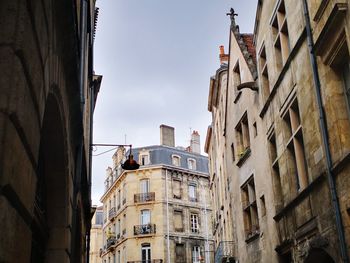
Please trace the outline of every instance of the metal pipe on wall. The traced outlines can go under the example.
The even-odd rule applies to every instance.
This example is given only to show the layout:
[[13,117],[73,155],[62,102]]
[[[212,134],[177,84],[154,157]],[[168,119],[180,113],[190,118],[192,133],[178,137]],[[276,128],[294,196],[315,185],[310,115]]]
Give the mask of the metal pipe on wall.
[[309,49],[309,55],[313,73],[313,77],[316,95],[317,104],[319,113],[319,121],[321,130],[321,134],[324,151],[325,151],[327,176],[328,181],[331,195],[331,199],[333,207],[335,214],[336,223],[336,227],[340,244],[340,250],[343,263],[349,263],[349,260],[346,247],[346,243],[344,233],[344,229],[342,221],[340,208],[338,199],[337,194],[335,181],[332,172],[332,164],[331,155],[327,130],[327,125],[326,123],[321,92],[321,87],[319,75],[318,71],[317,60],[314,51],[314,45],[307,1],[308,0],[302,0],[303,4],[304,14],[306,26],[307,38],[308,45]]

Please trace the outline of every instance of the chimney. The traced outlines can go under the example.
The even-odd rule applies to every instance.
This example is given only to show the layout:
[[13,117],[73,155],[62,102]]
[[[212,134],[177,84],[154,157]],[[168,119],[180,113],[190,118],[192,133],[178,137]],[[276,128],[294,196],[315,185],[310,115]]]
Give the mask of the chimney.
[[200,143],[200,136],[198,132],[199,131],[193,131],[192,135],[191,136],[191,141],[190,146],[191,152],[199,154],[201,154]]
[[119,164],[123,161],[125,154],[125,148],[123,147],[118,147],[118,148],[112,157],[113,163],[113,169],[114,169],[119,166]]
[[219,48],[220,50],[219,59],[220,57],[220,64],[225,64],[227,63],[229,59],[229,55],[227,54],[225,54],[224,47],[222,44]]
[[175,147],[174,128],[163,124],[161,125],[160,126],[160,144],[163,145],[173,147]]

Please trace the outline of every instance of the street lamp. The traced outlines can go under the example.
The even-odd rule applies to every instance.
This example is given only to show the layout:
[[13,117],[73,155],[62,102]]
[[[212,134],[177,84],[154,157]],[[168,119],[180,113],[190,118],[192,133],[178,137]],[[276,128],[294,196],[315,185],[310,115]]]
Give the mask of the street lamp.
[[129,154],[127,160],[120,166],[125,170],[135,170],[139,169],[140,165],[133,159],[132,150],[132,145],[120,144],[93,144],[90,146],[94,146],[111,147],[109,146],[116,147],[129,147],[130,149]]

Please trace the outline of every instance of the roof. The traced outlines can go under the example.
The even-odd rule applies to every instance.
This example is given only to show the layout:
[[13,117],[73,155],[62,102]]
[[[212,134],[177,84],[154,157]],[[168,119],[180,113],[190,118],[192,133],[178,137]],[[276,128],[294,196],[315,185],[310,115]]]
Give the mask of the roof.
[[172,165],[172,155],[176,155],[180,157],[180,167],[184,169],[188,169],[188,165],[187,160],[190,159],[194,159],[196,162],[196,167],[195,171],[203,173],[209,173],[208,168],[208,157],[198,154],[186,151],[181,148],[167,146],[161,145],[155,145],[153,146],[149,146],[137,148],[133,148],[132,151],[135,160],[139,160],[139,153],[143,151],[149,151],[150,165]]

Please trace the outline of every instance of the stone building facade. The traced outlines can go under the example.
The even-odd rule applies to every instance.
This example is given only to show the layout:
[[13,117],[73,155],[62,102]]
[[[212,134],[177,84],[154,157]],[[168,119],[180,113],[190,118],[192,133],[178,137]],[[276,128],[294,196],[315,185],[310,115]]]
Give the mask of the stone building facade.
[[[104,263],[163,262],[192,262],[199,263],[213,256],[212,249],[212,239],[210,222],[211,214],[211,204],[209,194],[208,159],[199,152],[190,152],[182,147],[174,147],[174,128],[162,124],[161,129],[161,144],[156,146],[150,146],[132,149],[133,156],[141,165],[137,171],[128,171],[122,170],[120,164],[125,158],[125,148],[119,148],[113,157],[113,168],[107,168],[106,191],[101,199],[104,209],[104,215],[102,257]],[[194,131],[193,142],[197,144],[199,134]],[[192,145],[187,149],[198,149],[197,145]]]
[[99,206],[101,207],[93,207],[94,212],[95,211],[91,221],[90,242],[89,258],[89,262],[94,263],[100,263],[101,261],[101,256],[100,258],[101,252],[102,236],[103,216],[103,206]]
[[91,183],[89,150],[90,148],[92,116],[102,77],[94,75],[92,63],[93,45],[97,14],[94,1],[24,1],[1,1],[0,6],[1,19],[0,24],[2,31],[0,38],[0,69],[2,73],[0,80],[1,91],[0,102],[0,198],[0,262],[86,262],[88,257],[86,242],[89,236],[91,217],[90,187]]
[[[220,107],[212,105],[213,122],[208,131],[207,140],[210,161],[223,158],[226,169],[230,190],[234,193],[221,207],[224,214],[226,205],[232,209],[233,240],[237,246],[234,258],[242,262],[349,262],[349,178],[349,145],[350,141],[349,102],[350,73],[349,66],[349,1],[310,1],[272,0],[258,2],[254,34],[248,44],[243,34],[240,42],[238,28],[235,24],[235,13],[231,12],[231,34],[229,60],[227,68],[227,98],[220,110],[227,109],[222,130],[216,126]],[[245,58],[243,69],[235,70],[238,52]],[[212,179],[218,170],[211,162],[210,173]],[[212,192],[215,200],[218,191],[221,196],[225,194],[223,188]],[[228,94],[240,94],[238,100]],[[216,235],[217,241],[223,241],[222,237]],[[256,58],[249,49],[255,49]],[[250,53],[253,63],[248,61]],[[214,215],[217,208],[214,204]],[[220,81],[218,74],[215,79]],[[240,147],[243,143],[243,153]],[[248,230],[248,236],[243,234]]]

